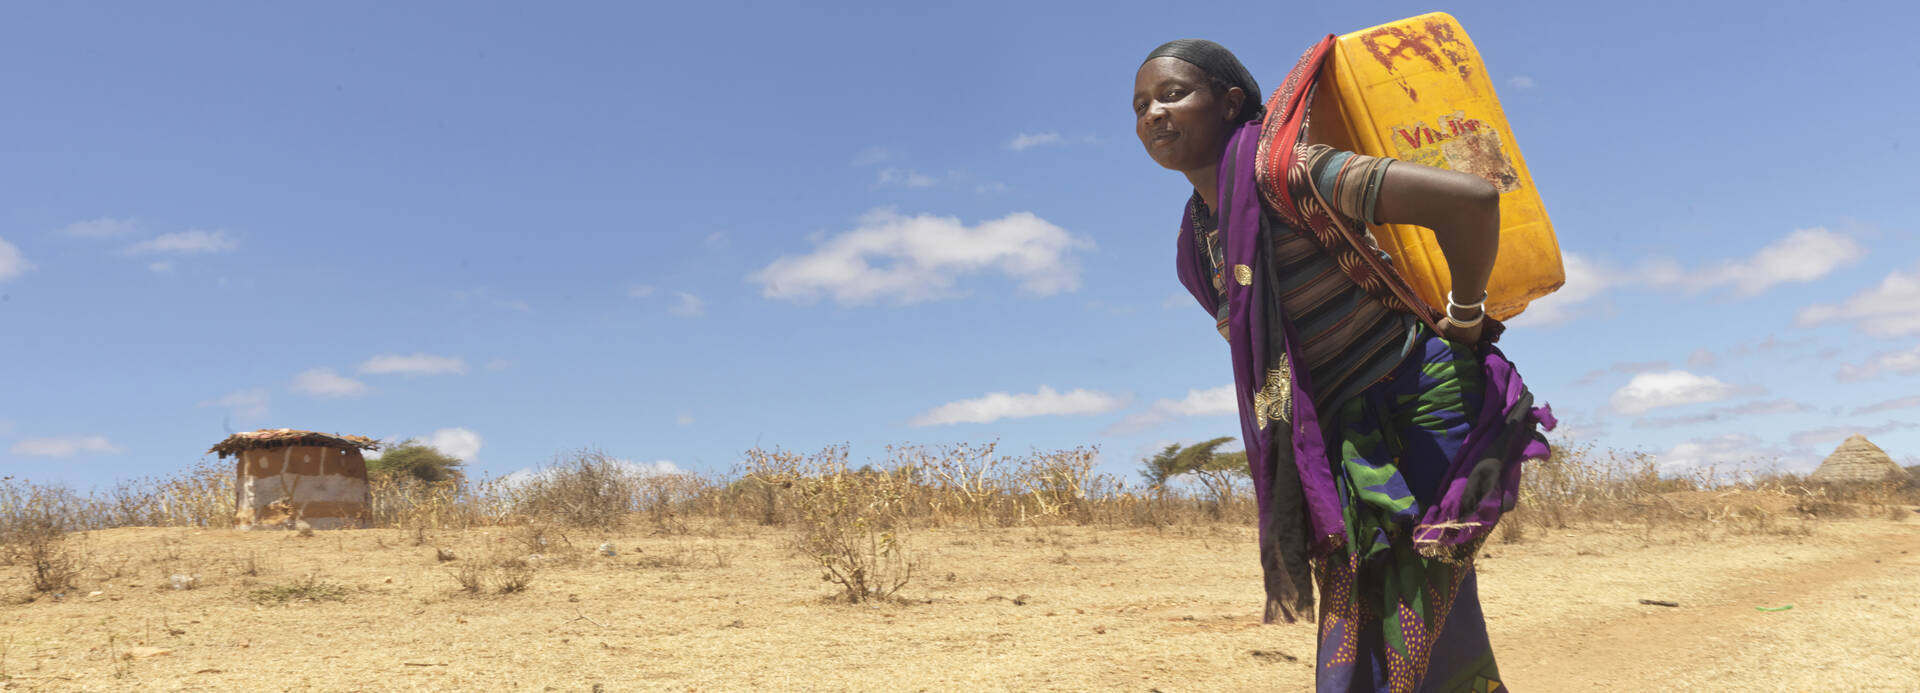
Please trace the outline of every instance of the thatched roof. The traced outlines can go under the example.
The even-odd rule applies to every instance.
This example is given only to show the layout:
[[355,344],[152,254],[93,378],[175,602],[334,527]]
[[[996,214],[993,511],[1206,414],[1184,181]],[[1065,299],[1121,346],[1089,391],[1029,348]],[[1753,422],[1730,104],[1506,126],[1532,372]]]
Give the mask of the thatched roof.
[[1909,474],[1902,468],[1882,449],[1859,434],[1855,434],[1844,441],[1810,476],[1813,481],[1836,482],[1867,482],[1905,479]]
[[332,434],[290,429],[263,429],[257,431],[233,434],[209,449],[208,453],[217,453],[220,458],[236,456],[247,450],[300,446],[304,446],[377,450],[380,446],[378,442],[368,437],[340,434]]

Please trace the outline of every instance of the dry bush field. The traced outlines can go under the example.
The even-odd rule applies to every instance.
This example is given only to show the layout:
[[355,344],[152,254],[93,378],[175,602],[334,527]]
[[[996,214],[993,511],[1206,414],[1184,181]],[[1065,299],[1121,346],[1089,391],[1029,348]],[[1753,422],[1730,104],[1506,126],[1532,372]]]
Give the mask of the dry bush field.
[[[756,450],[732,477],[640,476],[593,452],[567,456],[530,481],[459,484],[376,483],[373,530],[245,533],[232,529],[231,470],[215,465],[88,495],[11,480],[0,481],[0,682],[5,690],[408,690],[1303,690],[1312,683],[1312,625],[1263,626],[1250,499],[1136,486],[1095,472],[1089,449],[1008,457],[986,447],[896,448],[869,466],[852,463],[844,447],[808,454]],[[1920,677],[1920,524],[1913,485],[1828,487],[1784,476],[1662,478],[1645,458],[1573,449],[1529,468],[1520,510],[1506,520],[1479,560],[1486,610],[1507,683],[1521,691],[1641,686],[1730,690],[1915,690]]]

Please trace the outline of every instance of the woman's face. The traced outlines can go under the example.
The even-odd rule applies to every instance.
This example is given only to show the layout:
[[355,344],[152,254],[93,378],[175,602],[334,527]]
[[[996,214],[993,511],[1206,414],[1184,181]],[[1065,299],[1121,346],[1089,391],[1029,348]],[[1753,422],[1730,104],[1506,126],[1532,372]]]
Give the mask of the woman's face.
[[1136,133],[1151,158],[1165,168],[1184,172],[1201,169],[1218,164],[1245,96],[1237,86],[1222,93],[1213,88],[1205,72],[1193,64],[1176,58],[1162,57],[1147,61],[1138,69],[1132,104],[1136,119]]

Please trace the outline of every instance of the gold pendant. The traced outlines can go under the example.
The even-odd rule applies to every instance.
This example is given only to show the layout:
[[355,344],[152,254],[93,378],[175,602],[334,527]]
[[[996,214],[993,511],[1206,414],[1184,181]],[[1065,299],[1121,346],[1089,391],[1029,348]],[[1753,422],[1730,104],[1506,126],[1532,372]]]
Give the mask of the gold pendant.
[[1283,353],[1280,357],[1277,368],[1271,369],[1267,372],[1264,384],[1254,396],[1254,410],[1257,428],[1264,429],[1271,421],[1290,422],[1292,405],[1291,370],[1287,355]]
[[1235,264],[1234,270],[1236,281],[1242,286],[1250,286],[1252,283],[1252,270],[1248,265],[1242,264]]

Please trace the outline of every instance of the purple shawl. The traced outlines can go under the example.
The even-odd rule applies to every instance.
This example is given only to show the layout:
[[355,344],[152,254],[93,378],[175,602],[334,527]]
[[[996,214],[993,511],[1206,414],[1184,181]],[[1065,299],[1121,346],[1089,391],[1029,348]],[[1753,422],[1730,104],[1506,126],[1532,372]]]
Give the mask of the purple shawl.
[[[1238,408],[1259,514],[1259,533],[1267,590],[1266,621],[1293,620],[1296,609],[1310,619],[1312,599],[1303,553],[1322,556],[1345,543],[1346,532],[1340,500],[1295,331],[1279,300],[1271,300],[1267,239],[1262,232],[1264,212],[1254,175],[1261,122],[1243,124],[1230,138],[1218,173],[1219,225],[1228,265],[1229,338]],[[1486,406],[1442,482],[1443,493],[1413,532],[1419,545],[1437,552],[1470,551],[1488,534],[1503,508],[1511,508],[1517,493],[1521,460],[1546,456],[1546,445],[1536,436],[1506,435],[1536,421],[1552,426],[1551,412],[1532,408],[1519,374],[1490,343],[1481,350],[1487,374]],[[1181,282],[1210,315],[1217,315],[1218,297],[1196,245],[1191,201],[1178,235],[1177,270]],[[1254,399],[1284,355],[1291,367],[1291,415],[1264,428],[1257,423]],[[1503,461],[1498,487],[1463,516],[1468,476],[1478,460],[1495,455]]]

